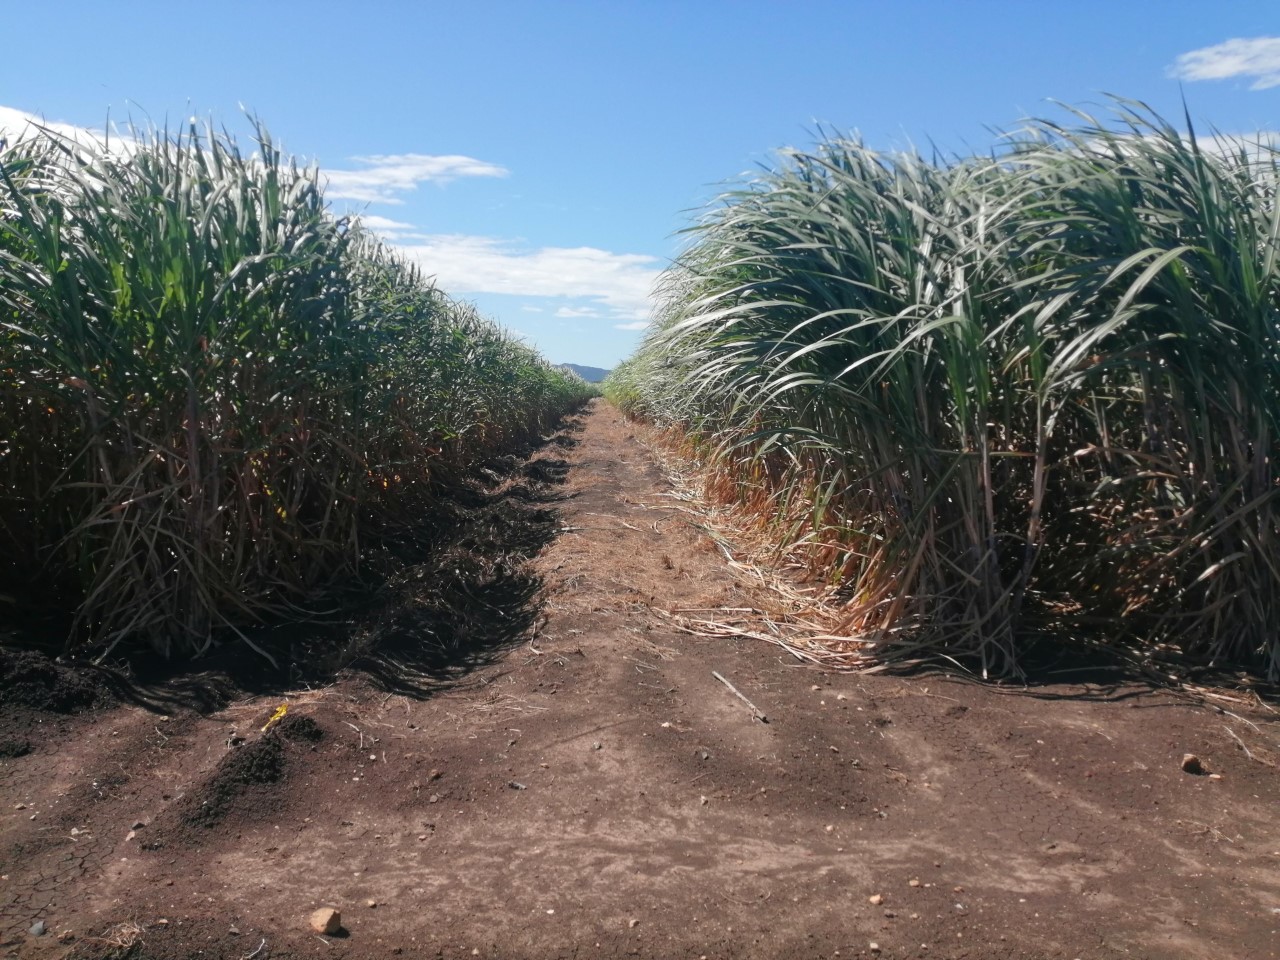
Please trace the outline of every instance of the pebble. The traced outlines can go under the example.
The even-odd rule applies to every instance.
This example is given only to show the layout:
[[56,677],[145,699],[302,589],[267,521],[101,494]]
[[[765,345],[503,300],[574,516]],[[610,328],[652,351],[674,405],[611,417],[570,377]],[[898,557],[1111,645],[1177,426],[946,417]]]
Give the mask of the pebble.
[[337,934],[342,928],[340,912],[333,908],[325,907],[316,910],[310,916],[310,926],[317,933],[328,935]]
[[640,922],[638,919],[633,918],[629,922],[628,926],[631,928],[634,928],[638,926]]
[[29,927],[29,932],[34,936],[39,937],[44,935],[47,928],[45,922],[42,920],[38,920]]
[[868,900],[872,905],[879,905],[884,902],[884,898],[882,894],[876,894],[869,897]]
[[370,899],[365,901],[365,906],[371,909],[376,908],[377,904],[376,900]]

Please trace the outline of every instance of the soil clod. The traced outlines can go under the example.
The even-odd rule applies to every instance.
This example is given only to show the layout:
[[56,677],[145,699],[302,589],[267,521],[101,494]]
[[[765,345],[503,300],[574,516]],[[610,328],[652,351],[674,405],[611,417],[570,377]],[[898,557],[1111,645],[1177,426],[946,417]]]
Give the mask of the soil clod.
[[338,910],[330,907],[325,907],[316,910],[310,916],[309,922],[312,929],[317,933],[330,936],[338,934],[342,928],[341,915]]

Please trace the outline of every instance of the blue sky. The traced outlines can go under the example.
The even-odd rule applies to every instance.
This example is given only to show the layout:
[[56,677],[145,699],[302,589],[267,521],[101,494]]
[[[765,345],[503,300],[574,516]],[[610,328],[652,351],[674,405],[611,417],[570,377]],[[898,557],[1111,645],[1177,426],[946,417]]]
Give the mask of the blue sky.
[[525,336],[551,359],[609,367],[630,353],[642,333],[652,279],[679,249],[678,230],[732,177],[773,161],[775,148],[811,144],[816,125],[860,133],[873,146],[889,149],[936,144],[948,151],[982,150],[1025,115],[1056,115],[1051,100],[1098,105],[1106,92],[1144,100],[1170,118],[1181,117],[1183,95],[1197,123],[1235,134],[1280,130],[1280,7],[1270,2],[893,0],[832,2],[725,0],[358,2],[267,0],[210,3],[65,0],[55,6],[8,0],[1,16],[8,39],[0,63],[0,127],[32,114],[49,121],[99,129],[107,118],[178,122],[195,113],[242,132],[241,104],[261,116],[284,147],[331,172],[331,203],[340,211],[354,210],[438,278],[440,286]]

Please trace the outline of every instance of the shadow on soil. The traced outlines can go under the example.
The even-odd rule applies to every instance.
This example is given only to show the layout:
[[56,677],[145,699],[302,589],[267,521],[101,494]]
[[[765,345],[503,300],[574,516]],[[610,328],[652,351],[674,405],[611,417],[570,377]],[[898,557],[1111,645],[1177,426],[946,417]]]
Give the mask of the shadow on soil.
[[209,712],[244,694],[266,695],[329,682],[340,672],[361,674],[382,690],[421,699],[502,657],[507,650],[528,638],[541,613],[543,585],[528,562],[557,536],[561,523],[556,503],[565,499],[561,491],[569,466],[555,451],[576,445],[583,420],[573,416],[562,423],[557,434],[491,460],[428,501],[413,523],[383,529],[369,563],[379,574],[373,586],[360,582],[335,593],[330,614],[254,631],[248,637],[281,664],[279,670],[241,644],[227,644],[206,658],[184,666],[151,668],[145,656],[114,668],[63,664],[18,643],[0,651],[0,702],[59,712],[76,712],[121,700],[163,713],[186,709]]
[[975,662],[971,671],[957,661],[927,660],[885,664],[878,672],[899,677],[941,677],[956,682],[998,688],[1011,695],[1051,701],[1126,702],[1140,709],[1178,707],[1178,702],[1157,694],[1179,691],[1198,699],[1201,687],[1236,691],[1270,705],[1280,705],[1280,686],[1240,671],[1191,663],[1174,657],[1165,663],[1143,659],[1140,652],[1101,643],[1064,644],[1050,639],[1028,648],[1020,664],[1023,677],[982,679]]

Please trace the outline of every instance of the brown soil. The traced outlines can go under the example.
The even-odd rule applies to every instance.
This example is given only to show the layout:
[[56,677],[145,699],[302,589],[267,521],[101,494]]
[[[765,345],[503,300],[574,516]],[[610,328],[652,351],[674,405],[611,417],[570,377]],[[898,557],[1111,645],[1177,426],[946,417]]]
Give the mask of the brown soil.
[[[1280,846],[1275,713],[1224,699],[1193,700],[1126,679],[1009,688],[936,674],[911,677],[823,674],[768,643],[683,636],[646,611],[753,605],[719,550],[674,504],[662,474],[616,411],[600,403],[526,465],[510,464],[458,525],[454,546],[396,580],[355,632],[365,653],[332,682],[234,698],[213,710],[193,680],[125,695],[114,705],[95,679],[23,658],[30,681],[0,680],[0,954],[25,958],[576,957],[1264,958],[1280,956]],[[321,905],[342,910],[343,933],[323,938],[308,929],[308,916]],[[761,723],[711,672],[725,676],[769,718]],[[1205,776],[1182,772],[1186,752],[1202,758]],[[285,699],[286,719],[261,731]]]

